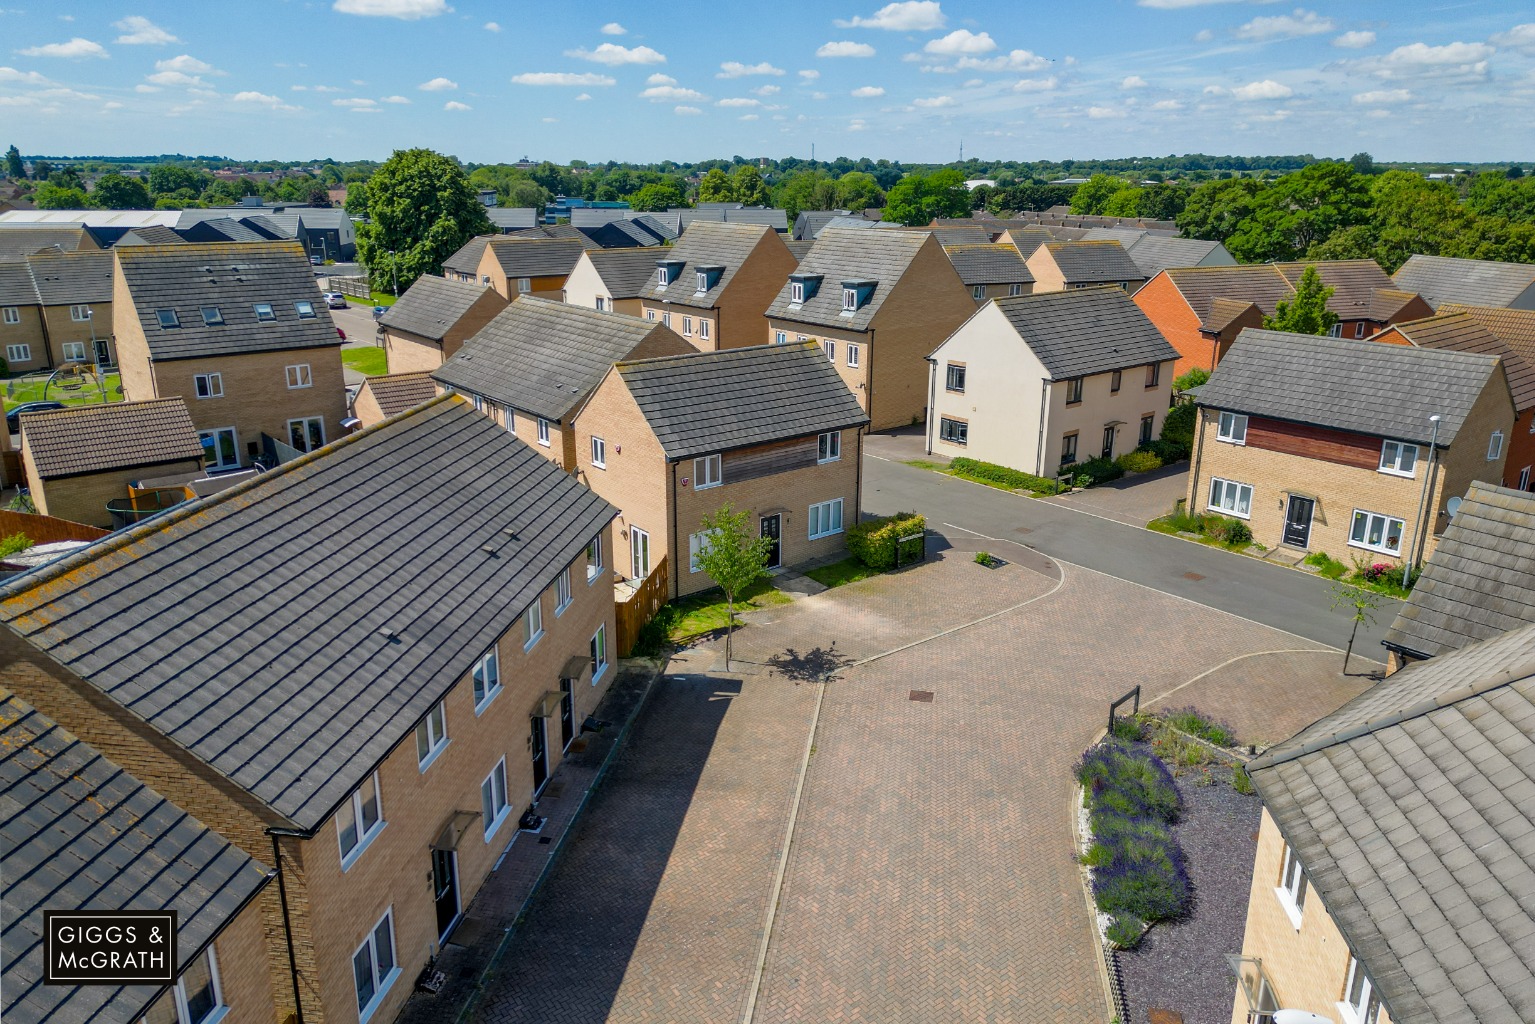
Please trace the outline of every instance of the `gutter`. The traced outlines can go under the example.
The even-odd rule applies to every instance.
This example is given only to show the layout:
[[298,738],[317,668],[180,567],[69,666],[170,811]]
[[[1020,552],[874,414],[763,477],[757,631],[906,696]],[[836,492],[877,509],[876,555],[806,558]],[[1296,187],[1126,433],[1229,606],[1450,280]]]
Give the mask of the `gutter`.
[[295,1024],[303,1024],[304,1020],[292,929],[279,840],[279,835],[293,835],[289,830],[273,828],[267,830],[271,838],[282,912],[283,926],[289,965],[290,977],[295,1005]]
[[925,454],[933,455],[932,436],[932,428],[934,407],[936,392],[936,359],[931,355],[924,358],[929,364],[929,386],[927,423],[925,425]]
[[[1053,381],[1049,378],[1043,378],[1041,382],[1041,396],[1037,446],[1035,475],[1044,476],[1042,463],[1043,455],[1043,447],[1046,435],[1049,387]],[[1059,471],[1054,475],[1059,476]]]

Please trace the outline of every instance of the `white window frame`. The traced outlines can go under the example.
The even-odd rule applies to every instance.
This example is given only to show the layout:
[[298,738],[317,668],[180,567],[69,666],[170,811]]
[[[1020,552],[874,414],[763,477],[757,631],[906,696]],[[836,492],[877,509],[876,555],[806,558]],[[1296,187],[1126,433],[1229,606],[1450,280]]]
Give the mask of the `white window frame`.
[[311,364],[293,364],[285,367],[285,372],[288,389],[298,389],[313,387]]
[[254,303],[252,308],[258,323],[271,323],[277,320],[274,307],[269,303]]
[[[474,701],[474,709],[476,716],[480,715],[494,698],[503,690],[499,672],[499,649],[493,646],[471,668],[471,695]],[[478,688],[479,694],[474,693]]]
[[672,315],[670,311],[662,311],[661,321],[664,326],[670,328],[672,323]]
[[719,453],[694,459],[692,485],[694,490],[713,488],[722,485],[722,457]]
[[693,333],[693,318],[690,316],[684,316],[682,319],[682,335],[685,337],[692,337]]
[[93,315],[90,304],[76,304],[70,306],[70,316],[72,321],[77,322],[87,322],[91,320]]
[[709,340],[711,336],[710,333],[710,320],[703,318],[699,318],[699,336],[701,340]]
[[[207,373],[194,375],[194,396],[199,399],[211,399],[223,397],[222,374],[218,372]],[[202,393],[206,389],[206,394]]]
[[703,271],[695,271],[695,294],[702,294],[708,291],[709,287],[708,276],[707,272]]
[[846,343],[846,365],[855,368],[861,366],[861,346],[854,343]]
[[607,301],[606,297],[602,296],[596,296],[594,300],[594,308],[598,311],[607,311],[606,305]]
[[[207,465],[208,471],[212,472],[239,467],[239,441],[237,429],[233,427],[199,429],[198,434],[200,446],[205,438],[209,437],[213,438],[212,452],[219,460]],[[227,431],[232,437],[233,461],[226,463],[222,461],[222,454],[219,442],[219,436]]]
[[1219,412],[1217,432],[1217,441],[1238,445],[1245,445],[1249,422],[1249,416],[1227,411]]
[[669,268],[665,266],[659,266],[657,269],[657,276],[656,285],[660,288],[664,288],[668,286],[670,282],[670,277]]
[[527,277],[521,277],[517,279],[517,290],[519,294],[528,294],[532,292],[531,278]]
[[[966,390],[967,376],[967,368],[965,364],[945,363],[945,388],[947,392],[963,394]],[[956,387],[956,370],[958,383]]]
[[646,319],[653,322],[656,320],[656,310],[647,308],[646,311]]
[[7,306],[5,307],[0,307],[0,319],[7,325],[16,325],[20,323],[20,312],[19,307],[13,306]]
[[800,304],[804,302],[805,297],[803,281],[791,281],[790,286],[790,304]]
[[1302,923],[1308,885],[1304,870],[1292,848],[1285,844],[1282,853],[1280,883],[1275,890],[1275,894],[1297,932]]
[[1342,337],[1342,327],[1341,323],[1334,323],[1329,329],[1329,337],[1340,338]]
[[[837,498],[810,505],[807,517],[808,536],[811,541],[840,534],[844,531],[843,516],[843,498]],[[835,527],[827,530],[827,517],[835,511]]]
[[[490,275],[481,275],[481,282],[482,287],[488,287],[492,285],[492,279]],[[474,276],[470,275],[465,275],[460,279],[466,282],[472,282]]]
[[783,345],[788,343],[788,339],[787,332],[781,331],[775,331],[774,343],[778,345]]
[[1486,458],[1487,462],[1495,461],[1503,454],[1503,448],[1504,436],[1503,432],[1494,430],[1490,435]]
[[1517,489],[1521,491],[1528,491],[1532,470],[1532,466],[1525,466],[1519,473]]
[[[1360,961],[1350,953],[1348,969],[1341,999],[1336,1005],[1343,1020],[1351,1024],[1376,1024],[1379,1016],[1379,1001],[1372,982]],[[1356,981],[1358,986],[1356,995]]]
[[87,357],[87,344],[82,341],[68,341],[61,344],[63,360],[67,362],[84,362]]
[[707,552],[708,547],[705,542],[707,536],[707,532],[700,532],[689,535],[689,561],[690,573],[697,573],[702,571],[698,559]]
[[842,436],[840,431],[821,432],[818,436],[818,464],[825,464],[840,461]]
[[505,764],[506,760],[503,756],[484,779],[480,788],[484,821],[484,841],[488,844],[510,814]]
[[605,624],[600,624],[590,640],[590,649],[592,661],[591,685],[595,686],[597,682],[607,671],[611,663],[608,655],[608,651]]
[[650,559],[650,536],[648,531],[630,526],[631,573],[633,579],[647,579],[651,568]]
[[570,567],[566,566],[558,575],[556,579],[556,597],[555,616],[560,616],[569,607],[573,600],[573,596]]
[[539,417],[536,422],[537,432],[537,443],[542,446],[547,447],[551,446],[550,435],[550,423],[546,418]]
[[[1207,498],[1207,509],[1222,514],[1246,520],[1251,518],[1253,485],[1214,476],[1211,480],[1210,489]],[[1226,503],[1229,498],[1231,504]]]
[[605,440],[601,437],[593,435],[591,439],[591,462],[594,467],[604,469],[606,468],[605,453]]
[[822,344],[829,361],[835,363],[836,359],[836,341],[829,339],[823,339]]
[[1023,287],[1022,283],[1011,283],[1009,286],[1008,297],[1017,297],[1023,295]]
[[[369,931],[366,939],[355,949],[350,962],[353,974],[354,990],[356,982],[356,966],[358,955],[367,950],[371,972],[372,994],[365,1004],[360,1002],[361,992],[355,992],[359,999],[359,1024],[366,1024],[374,1014],[401,973],[397,953],[391,906]],[[389,970],[381,972],[379,968],[384,961],[379,957],[378,936],[379,929],[385,925],[389,944],[388,955]]]
[[[1354,508],[1350,521],[1348,540],[1349,546],[1394,556],[1400,556],[1400,541],[1405,538],[1405,521],[1403,517],[1393,516]],[[1385,523],[1380,533],[1383,539],[1390,534],[1390,525],[1393,521],[1399,525],[1397,533],[1399,543],[1397,548],[1393,549],[1382,544],[1376,545],[1368,542],[1374,520],[1381,520]],[[1365,517],[1364,533],[1366,540],[1354,540],[1355,526],[1361,517]]]
[[313,302],[308,300],[298,300],[294,302],[296,314],[297,312],[299,319],[314,319],[318,317]]
[[[1421,455],[1421,451],[1418,445],[1406,442],[1387,439],[1383,440],[1378,470],[1382,473],[1409,478],[1415,477],[1415,466]],[[1411,451],[1411,456],[1405,469],[1403,468],[1404,456]]]
[[[381,791],[376,771],[352,793],[347,804],[336,811],[337,838],[342,872],[347,871],[360,857],[388,824],[382,808]],[[365,826],[364,820],[365,792],[371,785],[373,793],[373,802],[378,816],[371,826]],[[356,839],[349,849],[345,847],[343,835],[347,823],[355,829]]]
[[[286,422],[289,435],[287,439],[291,446],[307,453],[317,450],[327,443],[324,419],[319,416],[293,418]],[[296,425],[300,426],[303,433],[304,447],[292,445],[294,429]],[[320,439],[317,445],[312,439],[310,431],[313,426],[318,426]]]
[[29,344],[9,344],[6,349],[8,362],[12,363],[25,362],[29,362],[32,358]]
[[529,651],[542,639],[545,634],[542,609],[542,592],[533,599],[522,615],[524,639],[523,651]]
[[599,578],[605,570],[603,559],[603,536],[599,533],[589,543],[586,550],[587,560],[586,580],[589,586]]
[[[194,1020],[191,1013],[190,1003],[185,983],[185,974],[191,965],[184,965],[174,985],[162,998],[169,998],[178,1024],[216,1024],[226,1016],[229,1008],[224,1000],[221,978],[214,946],[210,944],[197,959],[206,957],[215,1007],[202,1017]],[[147,1021],[151,1018],[147,1015],[143,1020]]]
[[1366,326],[1364,321],[1357,321],[1355,327],[1354,339],[1364,339],[1366,336]]
[[856,289],[848,288],[844,288],[842,294],[842,308],[843,312],[849,312],[856,311],[858,307],[858,294]]
[[968,446],[968,421],[961,420],[941,415],[939,427],[939,438],[941,442],[964,446]]
[[417,726],[415,731],[418,759],[418,770],[423,774],[448,745],[449,737],[446,728],[445,702],[439,701]]
[[972,295],[974,300],[980,301],[985,299],[986,285],[976,285],[972,287]]

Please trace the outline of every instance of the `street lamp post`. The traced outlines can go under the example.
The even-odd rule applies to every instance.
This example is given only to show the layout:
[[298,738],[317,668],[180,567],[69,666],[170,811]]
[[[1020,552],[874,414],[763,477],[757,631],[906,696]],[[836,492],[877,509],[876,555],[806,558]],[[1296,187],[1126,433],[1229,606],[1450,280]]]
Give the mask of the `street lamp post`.
[[1426,526],[1424,520],[1425,506],[1431,478],[1434,469],[1438,435],[1441,417],[1438,413],[1429,417],[1432,427],[1429,457],[1421,490],[1413,545],[1404,560],[1403,577],[1403,588],[1410,586],[1416,553],[1422,548]]
[[389,255],[391,258],[391,268],[393,284],[393,293],[396,299],[398,298],[398,288],[397,265],[396,254],[394,250],[390,250]]

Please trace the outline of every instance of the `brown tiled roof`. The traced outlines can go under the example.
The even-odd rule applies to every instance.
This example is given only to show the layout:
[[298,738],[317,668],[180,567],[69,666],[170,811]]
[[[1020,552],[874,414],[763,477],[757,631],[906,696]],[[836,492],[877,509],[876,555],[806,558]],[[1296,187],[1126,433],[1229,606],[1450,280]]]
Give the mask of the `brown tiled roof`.
[[1214,300],[1227,299],[1256,304],[1266,316],[1273,316],[1278,300],[1289,298],[1294,293],[1287,279],[1272,265],[1248,265],[1244,266],[1189,268],[1170,268],[1164,272],[1195,314],[1201,318],[1203,330],[1217,331],[1218,327],[1210,326]]
[[1358,260],[1278,263],[1274,265],[1292,287],[1297,286],[1307,266],[1314,267],[1325,286],[1334,288],[1334,294],[1328,299],[1328,308],[1344,320],[1370,319],[1375,300],[1375,292],[1381,290],[1397,290],[1391,279],[1373,259]]
[[1473,318],[1531,366],[1535,366],[1535,310],[1524,310],[1446,303],[1437,308],[1442,313],[1462,313]]
[[1255,303],[1236,299],[1217,298],[1211,301],[1209,312],[1201,323],[1201,330],[1217,334],[1223,333],[1228,327],[1249,310],[1258,308]]
[[1535,405],[1535,365],[1525,355],[1511,348],[1474,318],[1463,313],[1436,316],[1394,325],[1396,330],[1418,347],[1444,349],[1493,355],[1502,358],[1516,410],[1521,412]]
[[1393,289],[1378,289],[1373,293],[1370,312],[1368,319],[1380,323],[1388,323],[1402,311],[1414,298],[1418,298],[1417,293]]
[[48,479],[201,458],[204,453],[182,397],[174,397],[145,401],[92,405],[38,413],[24,413],[20,418],[22,446],[28,451],[41,477]]
[[433,398],[438,391],[429,371],[421,371],[369,377],[362,386],[372,394],[385,417],[393,416]]

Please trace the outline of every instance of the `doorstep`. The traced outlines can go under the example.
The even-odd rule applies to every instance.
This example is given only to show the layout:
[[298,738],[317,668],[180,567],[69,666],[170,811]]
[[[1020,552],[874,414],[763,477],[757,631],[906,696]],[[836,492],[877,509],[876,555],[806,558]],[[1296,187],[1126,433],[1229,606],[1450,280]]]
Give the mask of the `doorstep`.
[[1292,567],[1299,565],[1309,553],[1306,549],[1281,544],[1270,549],[1262,556],[1265,560]]

